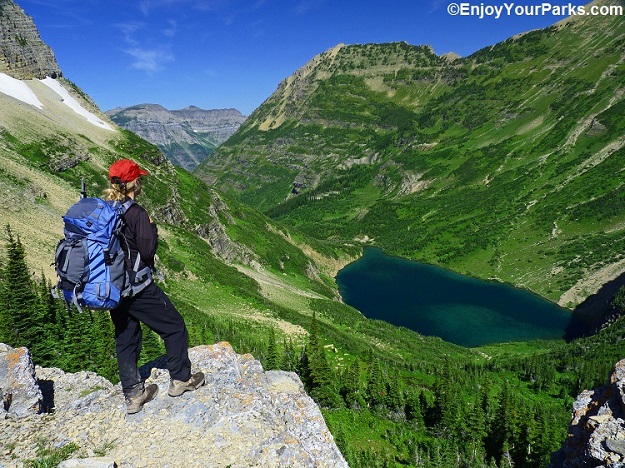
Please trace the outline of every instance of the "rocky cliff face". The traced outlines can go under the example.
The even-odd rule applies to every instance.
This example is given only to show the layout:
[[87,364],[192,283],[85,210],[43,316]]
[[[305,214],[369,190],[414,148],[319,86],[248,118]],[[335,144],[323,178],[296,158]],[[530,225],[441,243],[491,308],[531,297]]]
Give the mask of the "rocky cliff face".
[[122,127],[135,133],[158,146],[173,163],[190,170],[194,168],[214,151],[216,147],[225,141],[236,131],[246,118],[238,111],[234,109],[205,110],[198,107],[192,106],[179,110],[168,110],[159,105],[149,104],[143,104],[135,106],[115,109],[105,112],[113,121]]
[[625,359],[617,363],[610,377],[609,383],[603,387],[595,390],[587,390],[581,393],[574,404],[572,418],[567,439],[562,449],[554,455],[551,466],[558,467],[578,468],[585,467],[625,467]]
[[296,374],[279,371],[263,371],[259,362],[249,355],[237,355],[227,342],[192,348],[190,354],[194,370],[202,370],[206,375],[206,385],[195,391],[174,399],[167,395],[168,375],[164,359],[155,361],[140,369],[147,379],[160,387],[156,398],[135,415],[126,415],[120,387],[91,372],[67,374],[58,369],[34,368],[28,352],[25,348],[16,349],[0,344],[0,392],[5,399],[0,409],[0,465],[5,468],[21,466],[23,460],[36,458],[36,446],[42,443],[57,449],[74,444],[79,447],[71,456],[90,460],[67,466],[122,466],[128,468],[143,466],[177,466],[244,467],[260,466],[347,467],[346,462],[337,448],[317,406],[305,392]]
[[21,80],[35,79],[42,79],[48,76],[54,78],[63,76],[53,52],[41,39],[32,19],[17,5],[11,0],[0,0],[0,72]]

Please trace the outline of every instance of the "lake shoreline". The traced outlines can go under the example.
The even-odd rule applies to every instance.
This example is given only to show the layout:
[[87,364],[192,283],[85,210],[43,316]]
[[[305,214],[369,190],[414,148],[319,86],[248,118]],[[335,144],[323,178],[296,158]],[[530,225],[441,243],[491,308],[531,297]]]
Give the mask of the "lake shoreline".
[[393,325],[405,327],[423,335],[437,336],[446,341],[468,347],[472,347],[499,342],[524,341],[535,339],[563,339],[573,312],[529,290],[515,287],[507,283],[491,279],[487,280],[457,273],[444,267],[418,262],[387,254],[379,248],[366,246],[359,259],[340,270],[335,278],[342,301],[360,311],[365,317],[387,321]]

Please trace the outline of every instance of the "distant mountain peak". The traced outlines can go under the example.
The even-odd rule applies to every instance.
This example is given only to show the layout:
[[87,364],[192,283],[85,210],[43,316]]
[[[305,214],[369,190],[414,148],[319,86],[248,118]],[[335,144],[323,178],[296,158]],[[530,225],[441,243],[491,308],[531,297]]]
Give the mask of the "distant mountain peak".
[[206,110],[194,105],[178,110],[169,110],[158,104],[140,104],[129,107],[112,109],[106,113],[116,124],[133,132],[159,147],[164,154],[175,164],[188,170],[192,170],[233,134],[245,120],[245,116],[235,109],[222,109]]

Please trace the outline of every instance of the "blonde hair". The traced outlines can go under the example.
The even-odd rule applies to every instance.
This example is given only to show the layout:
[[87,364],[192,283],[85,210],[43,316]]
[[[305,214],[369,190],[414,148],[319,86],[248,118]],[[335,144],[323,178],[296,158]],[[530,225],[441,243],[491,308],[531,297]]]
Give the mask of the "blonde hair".
[[124,201],[128,193],[134,190],[136,196],[141,192],[141,178],[139,177],[133,181],[125,183],[110,182],[110,187],[104,190],[103,195],[103,199],[110,201]]

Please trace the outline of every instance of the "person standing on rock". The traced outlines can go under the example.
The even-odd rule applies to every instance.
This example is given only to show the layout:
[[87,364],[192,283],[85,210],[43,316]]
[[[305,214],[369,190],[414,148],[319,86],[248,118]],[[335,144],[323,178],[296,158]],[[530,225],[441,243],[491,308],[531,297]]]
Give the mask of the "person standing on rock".
[[169,395],[173,397],[181,395],[185,392],[195,390],[205,383],[203,372],[191,373],[191,363],[188,356],[188,332],[183,318],[167,296],[157,284],[151,280],[158,240],[157,228],[145,209],[134,201],[141,192],[142,186],[142,177],[149,174],[132,161],[123,159],[112,164],[109,170],[110,188],[104,191],[104,199],[124,203],[132,200],[124,215],[125,225],[122,232],[121,241],[125,251],[130,253],[130,258],[126,258],[126,269],[130,272],[132,285],[140,285],[131,297],[125,297],[117,307],[109,312],[115,328],[116,349],[120,379],[125,399],[127,414],[139,413],[145,404],[154,398],[158,391],[157,384],[145,386],[138,370],[138,362],[142,344],[141,321],[163,339],[167,353],[170,378]]

